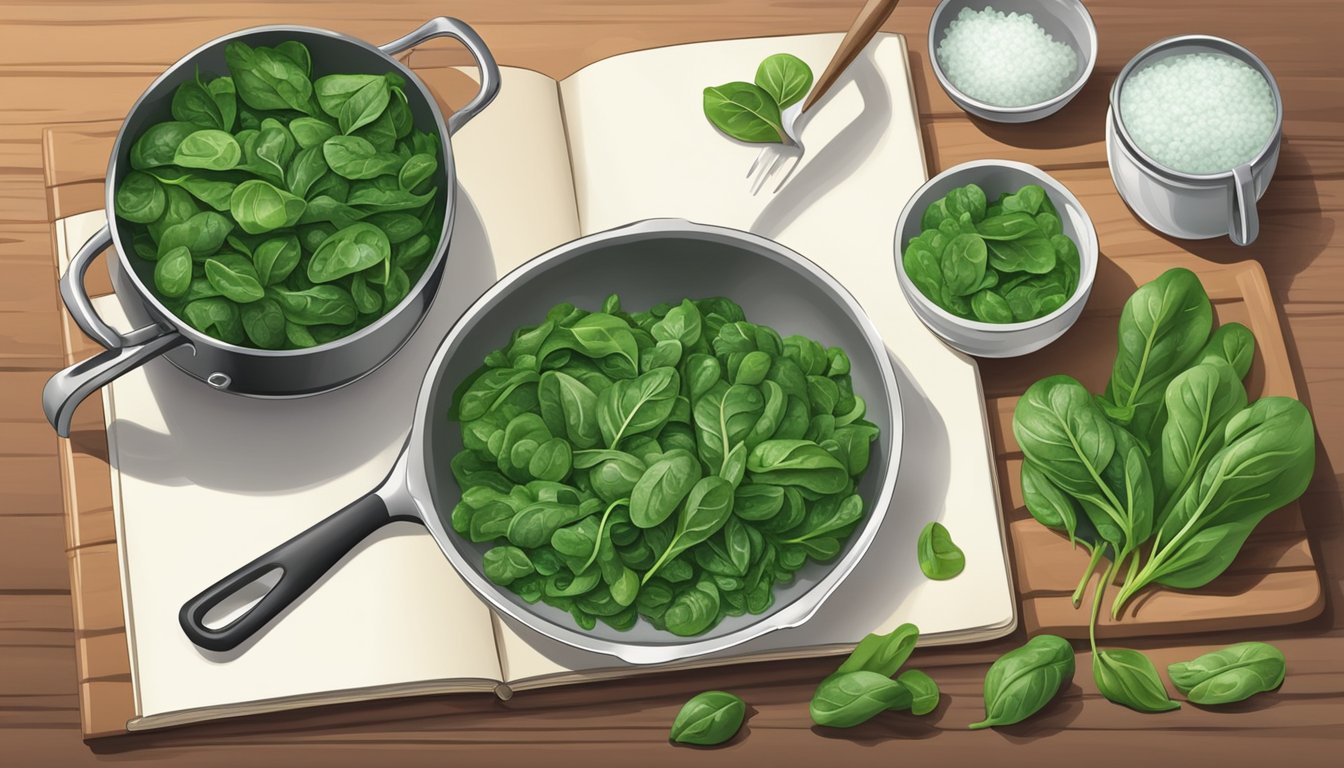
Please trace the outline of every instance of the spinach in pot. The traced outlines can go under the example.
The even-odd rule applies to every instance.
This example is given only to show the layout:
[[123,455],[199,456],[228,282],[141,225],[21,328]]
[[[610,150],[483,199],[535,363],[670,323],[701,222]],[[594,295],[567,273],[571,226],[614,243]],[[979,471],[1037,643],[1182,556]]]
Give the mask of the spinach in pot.
[[[741,307],[726,299],[682,300],[631,313],[613,294],[596,313],[565,304],[554,307],[538,325],[519,328],[455,394],[449,416],[462,424],[463,449],[449,464],[463,494],[450,519],[455,532],[475,542],[492,543],[484,562],[485,577],[525,599],[568,611],[580,627],[592,629],[598,621],[626,630],[640,619],[677,636],[700,636],[728,616],[764,613],[773,605],[775,586],[789,583],[808,561],[833,561],[865,515],[863,499],[855,492],[879,429],[862,418],[867,408],[852,386],[849,358],[843,351],[747,321]],[[363,259],[357,247],[365,236],[333,237],[344,250],[314,267],[341,271]],[[310,311],[337,311],[344,306],[317,302]]]
[[170,120],[149,126],[133,143],[129,155],[131,168],[114,192],[114,209],[149,286],[166,307],[199,331],[229,343],[266,349],[306,348],[362,330],[398,306],[426,268],[437,246],[446,210],[441,188],[432,181],[442,168],[437,135],[415,131],[402,80],[398,74],[316,74],[307,48],[294,40],[256,49],[236,40],[224,49],[228,74],[211,78],[199,73],[174,91]]

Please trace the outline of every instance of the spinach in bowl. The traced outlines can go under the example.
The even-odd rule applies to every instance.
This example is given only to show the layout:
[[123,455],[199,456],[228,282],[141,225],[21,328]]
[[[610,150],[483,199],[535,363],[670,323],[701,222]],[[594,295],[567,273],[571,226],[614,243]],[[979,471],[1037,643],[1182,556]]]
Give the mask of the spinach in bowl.
[[809,560],[826,562],[836,558],[866,512],[855,487],[867,467],[878,428],[864,419],[866,402],[852,390],[849,358],[843,350],[748,322],[740,306],[724,298],[688,300],[627,313],[613,294],[596,313],[565,303],[552,308],[540,325],[523,327],[456,391],[449,417],[461,424],[463,449],[451,459],[451,471],[463,493],[449,520],[456,533],[474,542],[495,544],[483,554],[484,576],[530,603],[540,602],[570,612],[578,626],[591,630],[599,620],[617,629],[630,629],[641,616],[656,628],[681,636],[701,635],[727,616],[764,613],[773,605],[775,585],[788,583]]
[[228,343],[265,349],[307,348],[346,336],[376,321],[404,300],[438,247],[445,209],[436,179],[443,174],[437,135],[415,131],[404,80],[397,73],[314,75],[308,49],[296,41],[256,49],[236,40],[225,48],[228,75],[195,78],[180,85],[172,97],[171,120],[151,125],[132,143],[129,172],[115,189],[114,208],[146,283],[163,304],[197,330]]
[[922,294],[946,311],[960,318],[998,324],[1024,322],[1047,316],[1065,304],[1078,288],[1081,266],[1077,244],[1063,232],[1058,212],[1041,186],[1027,185],[1011,193],[1005,191],[992,204],[979,186],[971,184],[954,189],[928,206],[921,217],[921,233],[909,241],[903,253],[903,264],[909,278]]

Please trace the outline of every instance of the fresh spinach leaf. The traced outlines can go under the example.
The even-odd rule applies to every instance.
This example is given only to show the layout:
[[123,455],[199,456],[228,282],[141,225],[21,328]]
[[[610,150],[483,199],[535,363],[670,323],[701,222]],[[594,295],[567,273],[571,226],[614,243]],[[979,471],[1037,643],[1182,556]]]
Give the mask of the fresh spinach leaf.
[[1153,663],[1141,652],[1129,649],[1098,649],[1093,656],[1094,679],[1100,692],[1109,700],[1140,712],[1155,713],[1178,709],[1180,705],[1170,699]]
[[745,716],[745,701],[730,693],[719,691],[707,691],[692,697],[680,710],[671,727],[670,738],[674,742],[704,746],[714,746],[728,741],[739,731]]
[[703,98],[703,110],[710,123],[730,137],[741,141],[755,143],[783,143],[783,135],[779,105],[767,91],[755,84],[743,82],[731,82],[718,86],[705,88]]
[[772,97],[778,108],[782,110],[801,100],[811,88],[814,77],[809,66],[796,56],[786,53],[780,53],[768,57],[762,61],[757,70],[754,83]]
[[1286,662],[1283,653],[1277,647],[1261,642],[1244,642],[1202,655],[1190,661],[1171,664],[1167,670],[1174,686],[1192,702],[1204,706],[1216,706],[1242,701],[1258,693],[1276,690],[1282,683],[1286,673]]
[[961,573],[965,566],[965,556],[961,549],[953,542],[947,528],[938,522],[931,522],[924,527],[919,535],[917,544],[918,560],[921,570],[927,578],[935,580],[945,580],[953,578]]
[[986,675],[984,686],[985,718],[968,726],[975,729],[1014,724],[1023,721],[1043,708],[1058,692],[1072,681],[1075,665],[1073,649],[1066,640],[1054,635],[1045,634],[1031,638],[1024,646],[1004,654],[993,663]]
[[904,684],[879,673],[863,670],[850,672],[838,672],[822,681],[810,702],[809,709],[813,722],[818,725],[837,728],[850,728],[866,722],[884,711],[910,709],[914,696]]

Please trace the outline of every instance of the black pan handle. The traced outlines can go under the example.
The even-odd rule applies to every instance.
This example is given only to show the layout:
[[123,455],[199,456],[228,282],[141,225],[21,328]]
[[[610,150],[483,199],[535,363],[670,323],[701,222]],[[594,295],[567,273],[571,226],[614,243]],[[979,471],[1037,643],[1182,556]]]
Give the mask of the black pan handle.
[[[229,651],[253,635],[315,584],[324,574],[361,541],[388,522],[405,518],[390,516],[386,502],[375,492],[371,492],[234,572],[185,603],[179,612],[179,622],[187,637],[199,647],[213,651]],[[206,615],[223,601],[278,567],[281,571],[280,579],[254,606],[225,626],[210,629],[205,623]]]

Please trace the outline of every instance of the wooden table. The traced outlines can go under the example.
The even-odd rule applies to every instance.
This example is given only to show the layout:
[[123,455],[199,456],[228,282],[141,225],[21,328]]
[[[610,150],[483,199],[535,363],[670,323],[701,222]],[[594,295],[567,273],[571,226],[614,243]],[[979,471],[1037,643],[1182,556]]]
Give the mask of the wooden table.
[[[102,762],[190,765],[564,765],[613,760],[639,764],[918,764],[1033,764],[1078,757],[1100,766],[1155,753],[1170,761],[1235,765],[1289,759],[1301,765],[1335,763],[1344,732],[1344,506],[1336,462],[1344,462],[1344,276],[1344,178],[1344,7],[1335,0],[1107,0],[1088,3],[1100,32],[1100,60],[1090,84],[1066,111],[1036,126],[1005,127],[970,120],[938,89],[929,70],[925,31],[935,0],[907,0],[884,28],[907,34],[931,173],[969,152],[1031,161],[1099,199],[1089,205],[1107,256],[1262,261],[1279,307],[1294,371],[1321,435],[1316,476],[1301,505],[1325,582],[1327,607],[1317,620],[1290,628],[1133,641],[1162,665],[1224,643],[1257,638],[1277,643],[1291,662],[1282,690],[1216,713],[1191,706],[1160,716],[1144,716],[1101,701],[1083,664],[1073,686],[1030,723],[994,732],[967,732],[964,725],[980,718],[980,686],[987,663],[1022,637],[988,645],[918,653],[915,660],[944,684],[944,703],[928,718],[885,718],[838,736],[811,729],[805,702],[834,661],[770,664],[529,693],[504,704],[487,695],[426,698],[302,711],[83,743],[81,738],[56,439],[37,408],[40,386],[60,362],[59,313],[42,170],[41,133],[49,125],[118,118],[152,78],[194,44],[243,26],[292,21],[330,27],[376,42],[391,39],[429,16],[448,12],[472,22],[504,64],[527,66],[560,78],[605,55],[694,40],[843,30],[860,4],[857,0],[726,0],[653,3],[640,0],[396,2],[140,3],[7,1],[0,15],[0,68],[6,104],[0,114],[0,251],[8,273],[0,288],[0,753],[5,764],[74,766]],[[1110,188],[1101,136],[1108,88],[1116,72],[1136,51],[1159,38],[1189,31],[1227,36],[1254,49],[1274,70],[1285,100],[1285,141],[1273,189],[1262,202],[1263,230],[1256,246],[1242,251],[1224,240],[1178,243],[1155,234],[1137,222]],[[745,732],[727,749],[690,754],[666,744],[666,728],[684,699],[709,685],[737,690],[754,708]],[[987,387],[1001,373],[985,366]]]

